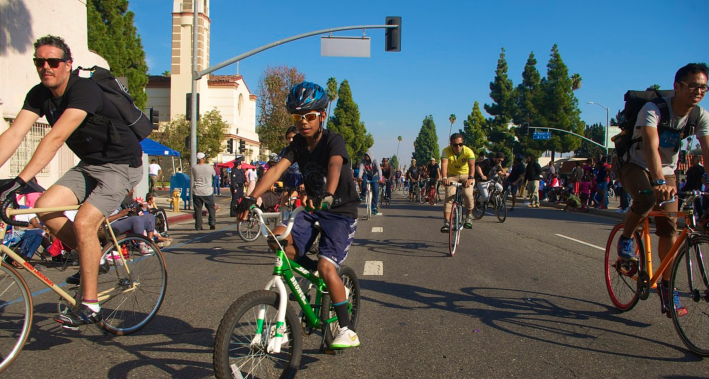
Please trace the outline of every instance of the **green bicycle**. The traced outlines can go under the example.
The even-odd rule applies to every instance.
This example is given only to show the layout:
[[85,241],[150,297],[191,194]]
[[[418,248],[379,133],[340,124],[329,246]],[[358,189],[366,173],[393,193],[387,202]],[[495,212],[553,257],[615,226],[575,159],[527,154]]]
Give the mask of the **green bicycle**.
[[[286,232],[276,237],[266,225],[261,209],[253,208],[251,215],[255,215],[269,241],[278,243],[273,275],[263,290],[256,290],[242,296],[235,301],[224,316],[217,331],[213,355],[214,370],[217,378],[293,378],[297,372],[302,354],[303,336],[308,336],[319,330],[322,334],[321,352],[335,352],[330,347],[338,328],[337,317],[325,283],[316,272],[311,272],[287,257],[280,242],[291,232],[296,215],[305,209],[301,205],[289,217]],[[352,328],[356,328],[360,307],[360,285],[353,269],[344,265],[338,270],[347,294]],[[295,301],[302,311],[300,319],[288,302],[289,298],[286,286],[290,289]],[[303,284],[308,284],[307,289],[302,288],[294,273],[301,275]]]

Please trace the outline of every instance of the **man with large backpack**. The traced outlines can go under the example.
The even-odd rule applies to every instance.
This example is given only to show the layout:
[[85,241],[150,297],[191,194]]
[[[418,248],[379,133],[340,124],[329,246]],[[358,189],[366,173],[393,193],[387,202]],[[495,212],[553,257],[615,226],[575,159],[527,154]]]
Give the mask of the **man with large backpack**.
[[71,169],[42,195],[35,204],[37,208],[65,206],[83,204],[72,222],[61,212],[39,214],[40,219],[53,235],[79,252],[82,292],[81,303],[77,308],[55,316],[54,320],[69,327],[102,322],[102,316],[97,294],[98,271],[101,252],[97,231],[104,219],[119,206],[128,191],[139,183],[143,175],[142,150],[137,136],[99,85],[93,80],[72,75],[72,52],[61,37],[45,36],[34,42],[35,53],[34,64],[41,82],[28,92],[22,109],[8,130],[0,135],[0,165],[5,164],[38,119],[44,115],[52,128],[41,141],[30,161],[14,180],[0,187],[0,202],[10,199],[50,162],[64,142],[81,160],[77,166]]
[[[633,197],[632,205],[626,214],[623,233],[618,242],[617,249],[619,257],[625,260],[637,260],[634,250],[632,234],[654,206],[660,202],[671,200],[677,191],[675,172],[681,140],[695,134],[700,144],[705,161],[709,161],[709,113],[697,106],[707,92],[707,65],[702,64],[688,64],[677,71],[674,81],[674,95],[648,101],[637,114],[637,118],[633,125],[632,138],[634,142],[629,146],[627,159],[623,159],[619,172],[624,188]],[[657,217],[656,221],[656,234],[659,238],[658,253],[661,260],[669,251],[677,236],[676,217]],[[669,310],[670,299],[669,282],[670,270],[665,270],[661,284],[657,287],[661,298],[662,310],[669,318],[672,314]],[[664,204],[663,210],[669,212],[677,212],[677,202]],[[688,311],[676,302],[677,314],[682,317]],[[633,119],[636,115],[629,112],[625,114],[626,121]],[[692,112],[699,112],[696,122]],[[626,113],[629,105],[626,101]]]

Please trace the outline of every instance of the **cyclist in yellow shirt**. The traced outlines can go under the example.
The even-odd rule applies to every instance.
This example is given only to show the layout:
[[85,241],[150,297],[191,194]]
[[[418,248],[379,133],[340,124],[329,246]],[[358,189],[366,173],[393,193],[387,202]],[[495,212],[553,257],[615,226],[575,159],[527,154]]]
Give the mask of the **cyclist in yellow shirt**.
[[442,150],[441,167],[442,182],[446,187],[446,195],[444,207],[444,224],[440,231],[443,233],[448,233],[450,228],[448,219],[449,220],[452,204],[456,189],[450,186],[450,182],[458,182],[463,184],[464,192],[464,201],[467,211],[467,216],[464,225],[465,228],[472,229],[473,188],[474,180],[472,175],[475,171],[475,156],[474,152],[463,144],[463,137],[460,133],[456,133],[450,136],[450,145]]

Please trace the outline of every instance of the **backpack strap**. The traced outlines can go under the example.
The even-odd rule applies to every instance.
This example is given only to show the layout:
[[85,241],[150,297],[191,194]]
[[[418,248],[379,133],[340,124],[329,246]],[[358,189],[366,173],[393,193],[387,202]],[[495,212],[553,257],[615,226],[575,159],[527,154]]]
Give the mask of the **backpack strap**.
[[697,123],[698,125],[699,118],[701,114],[701,107],[697,105],[690,111],[687,122],[683,130],[683,134],[682,138],[686,138],[691,136],[695,134],[695,130]]

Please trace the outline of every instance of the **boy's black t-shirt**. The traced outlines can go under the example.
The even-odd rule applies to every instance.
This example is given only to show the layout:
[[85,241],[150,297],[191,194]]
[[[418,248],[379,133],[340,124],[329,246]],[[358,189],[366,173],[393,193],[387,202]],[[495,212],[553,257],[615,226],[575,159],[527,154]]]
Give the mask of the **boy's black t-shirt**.
[[[480,168],[482,173],[486,176],[486,180],[490,180],[492,179],[489,175],[490,170],[494,167],[494,164],[490,158],[488,158],[477,164]],[[474,175],[474,179],[478,180],[482,180],[480,175],[478,173],[476,168]]]
[[307,195],[313,198],[327,190],[326,183],[329,161],[330,157],[340,156],[344,159],[337,187],[334,194],[334,201],[330,211],[335,214],[339,214],[354,219],[358,218],[357,207],[359,200],[356,191],[349,162],[350,162],[344,139],[340,135],[328,130],[322,130],[322,135],[320,140],[315,146],[312,151],[308,151],[306,140],[299,134],[295,136],[291,144],[287,147],[283,157],[292,163],[298,163],[304,182]]
[[[33,112],[41,117],[45,115],[51,127],[55,124],[65,110],[70,108],[83,110],[87,113],[87,117],[69,137],[66,142],[69,148],[84,162],[91,165],[98,165],[106,163],[128,164],[132,167],[142,167],[142,148],[137,138],[133,132],[125,123],[115,107],[96,83],[89,79],[77,77],[71,75],[65,94],[58,98],[54,98],[49,89],[40,83],[29,91],[24,102],[23,109]],[[111,120],[112,125],[95,120],[91,116],[96,114],[101,115]]]

